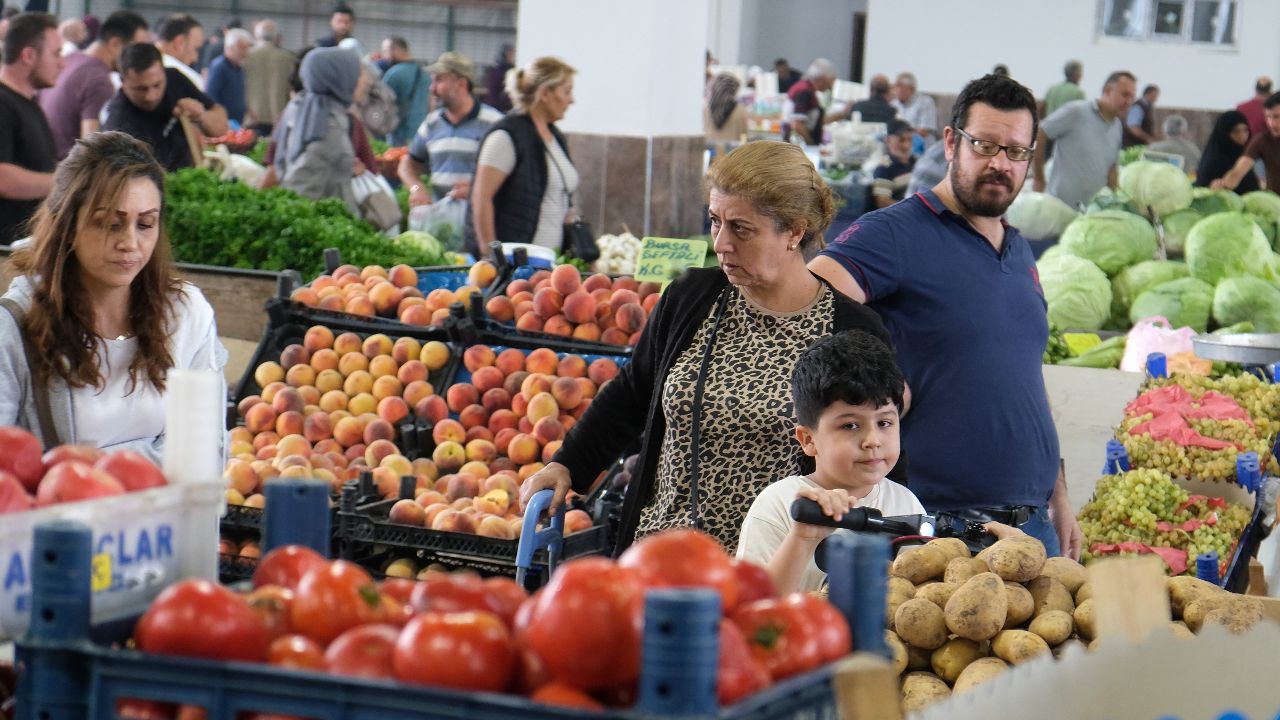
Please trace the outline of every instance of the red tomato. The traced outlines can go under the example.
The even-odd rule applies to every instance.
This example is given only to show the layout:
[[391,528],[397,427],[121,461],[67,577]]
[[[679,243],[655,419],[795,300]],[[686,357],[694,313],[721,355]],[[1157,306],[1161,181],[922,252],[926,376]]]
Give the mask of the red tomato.
[[122,698],[116,704],[116,714],[119,720],[174,720],[177,709],[173,704],[128,698]]
[[485,589],[489,596],[491,606],[509,628],[514,628],[515,617],[522,604],[529,598],[529,593],[513,579],[504,577],[492,577],[483,581]]
[[739,591],[738,604],[744,605],[756,600],[777,597],[777,592],[772,578],[764,567],[746,560],[737,559],[733,561]]
[[290,634],[279,637],[268,646],[267,655],[267,663],[288,668],[311,670],[325,670],[325,651],[320,645],[310,638],[297,634]]
[[528,647],[537,653],[557,681],[587,690],[606,689],[635,682],[639,673],[643,618],[643,585],[635,574],[604,558],[591,557],[570,561],[559,568],[549,583],[538,593],[526,625],[521,628]]
[[417,613],[435,612],[440,613],[475,611],[482,611],[498,614],[502,608],[495,602],[482,579],[477,575],[467,572],[433,573],[423,580],[417,583],[411,596],[411,605]]
[[392,679],[394,675],[392,658],[396,643],[401,631],[398,627],[386,624],[371,624],[354,628],[345,632],[333,641],[325,652],[324,658],[327,669],[331,674],[380,679]]
[[266,638],[268,642],[292,632],[290,622],[291,608],[294,597],[293,591],[275,585],[267,585],[254,590],[246,598],[248,605],[262,619]]
[[139,452],[128,450],[119,450],[107,454],[98,459],[93,465],[96,469],[103,470],[117,479],[124,487],[126,491],[133,492],[167,485],[167,481],[159,467]]
[[206,709],[200,706],[188,705],[182,705],[179,709],[177,720],[208,720],[208,713]]
[[401,603],[407,605],[411,604],[411,598],[414,590],[418,584],[418,581],[405,578],[386,578],[379,583],[379,589],[382,594],[391,596]]
[[51,468],[41,481],[36,491],[36,504],[40,507],[56,504],[124,494],[125,490],[124,486],[112,476],[83,462],[73,460],[63,462]]
[[720,623],[720,649],[717,679],[718,700],[721,705],[728,705],[757,692],[768,686],[771,681],[769,673],[761,663],[754,657],[742,632],[731,620],[723,619]]
[[325,565],[327,561],[324,556],[309,547],[298,545],[287,545],[273,549],[260,560],[252,578],[252,583],[255,588],[267,585],[275,585],[296,591],[299,581],[311,569]]
[[553,682],[545,685],[532,693],[530,699],[536,702],[551,705],[566,707],[581,708],[600,711],[605,709],[604,705],[576,688]]
[[0,470],[0,514],[15,512],[24,512],[34,508],[36,504],[35,498],[28,493],[25,487],[18,478],[8,471]]
[[417,616],[401,632],[393,652],[393,665],[396,677],[403,681],[475,691],[501,691],[507,687],[516,658],[515,650],[509,631],[497,616],[487,612],[461,612],[457,613],[428,613]]
[[736,572],[729,556],[715,539],[703,532],[691,529],[672,529],[650,536],[631,546],[617,560],[621,567],[634,570],[647,587],[707,587],[720,592],[722,612],[729,612],[737,605],[738,592]]
[[219,585],[203,580],[185,580],[172,585],[161,593],[140,619],[135,629],[135,641],[143,652],[226,660],[262,661],[266,650],[266,634],[262,619],[249,606],[242,597]]
[[343,632],[353,627],[374,622],[379,619],[380,597],[376,586],[369,574],[354,563],[340,560],[310,569],[299,581],[291,611],[291,623],[295,631],[303,634],[323,644],[327,644]]
[[379,614],[379,622],[399,627],[403,627],[416,614],[411,606],[384,592],[380,594]]
[[786,603],[796,606],[801,614],[811,623],[819,648],[822,663],[832,662],[843,657],[852,651],[851,630],[845,617],[837,608],[828,601],[805,593],[797,592],[782,598]]
[[754,656],[763,664],[775,681],[813,669],[822,663],[821,648],[813,626],[797,605],[781,599],[765,599],[739,607],[731,618],[742,631]]
[[42,461],[45,468],[50,468],[66,460],[77,460],[93,465],[106,453],[96,446],[79,444],[59,445],[47,451],[42,457]]
[[0,469],[10,472],[20,480],[28,492],[35,493],[45,471],[45,467],[42,461],[43,446],[37,437],[29,431],[16,427],[0,427]]

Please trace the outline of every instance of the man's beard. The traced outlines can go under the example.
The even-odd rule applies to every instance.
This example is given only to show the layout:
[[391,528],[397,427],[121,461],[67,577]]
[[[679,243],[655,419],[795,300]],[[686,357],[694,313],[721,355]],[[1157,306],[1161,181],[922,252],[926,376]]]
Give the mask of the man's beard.
[[[1016,197],[1019,188],[1015,188],[1013,178],[1007,174],[991,171],[985,172],[970,184],[965,184],[960,177],[958,163],[953,163],[950,170],[950,180],[958,202],[968,213],[976,216],[997,218],[1003,215]],[[981,186],[985,183],[997,183],[1004,186],[1009,192],[1008,197],[1004,199],[993,198],[982,195]]]

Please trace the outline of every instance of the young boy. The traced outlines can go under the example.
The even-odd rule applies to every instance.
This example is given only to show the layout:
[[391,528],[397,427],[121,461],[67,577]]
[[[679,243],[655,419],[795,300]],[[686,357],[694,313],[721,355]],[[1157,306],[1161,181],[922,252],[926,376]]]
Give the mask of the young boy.
[[817,501],[826,515],[838,520],[852,507],[875,507],[885,516],[922,514],[926,511],[909,489],[885,478],[900,456],[899,425],[905,382],[889,348],[877,338],[863,331],[847,331],[820,340],[801,355],[792,373],[792,394],[797,423],[796,436],[806,454],[815,459],[816,470],[808,476],[789,476],[770,485],[756,498],[743,522],[736,556],[766,566],[780,593],[819,590],[827,577],[813,562],[817,544],[833,532],[833,528],[797,523],[790,517],[790,506],[797,497]]

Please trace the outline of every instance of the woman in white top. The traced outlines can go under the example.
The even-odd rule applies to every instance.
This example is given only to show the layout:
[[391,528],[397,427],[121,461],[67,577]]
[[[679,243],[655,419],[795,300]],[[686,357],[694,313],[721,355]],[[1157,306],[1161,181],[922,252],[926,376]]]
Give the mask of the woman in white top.
[[573,101],[574,69],[556,57],[543,57],[509,74],[507,90],[516,108],[489,129],[481,143],[471,197],[471,211],[467,236],[469,250],[480,256],[492,241],[532,243],[560,252],[564,240],[564,224],[575,219],[572,198],[578,188],[579,176],[570,159],[566,140],[553,123],[563,118]]
[[[47,448],[59,443],[82,443],[110,449],[132,448],[159,462],[165,431],[163,400],[167,372],[174,368],[213,369],[221,379],[226,353],[218,341],[213,310],[197,288],[174,278],[169,241],[164,231],[164,173],[145,144],[122,132],[101,132],[79,140],[55,172],[54,187],[32,221],[32,242],[14,251],[11,261],[15,274],[0,311],[0,425],[19,425],[36,433]],[[42,404],[49,412],[41,419]]]

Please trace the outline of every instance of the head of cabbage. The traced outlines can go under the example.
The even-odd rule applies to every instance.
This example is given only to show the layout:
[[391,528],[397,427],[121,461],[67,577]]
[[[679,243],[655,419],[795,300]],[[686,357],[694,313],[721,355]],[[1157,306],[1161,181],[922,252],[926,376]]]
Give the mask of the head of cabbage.
[[1008,209],[1006,216],[1007,221],[1019,230],[1024,237],[1036,240],[1050,239],[1059,237],[1068,224],[1080,214],[1055,196],[1024,189],[1017,197]]
[[1275,247],[1280,228],[1280,196],[1268,190],[1260,190],[1246,193],[1242,198],[1244,210],[1251,214]]
[[1124,269],[1112,280],[1112,319],[1117,327],[1129,326],[1130,318],[1130,308],[1137,297],[1144,292],[1160,284],[1188,276],[1188,270],[1184,263],[1171,261],[1163,261],[1147,260]]
[[1182,171],[1169,163],[1141,160],[1122,166],[1119,175],[1119,186],[1132,200],[1141,214],[1146,214],[1149,208],[1158,217],[1192,206],[1192,187],[1189,177]]
[[1063,252],[1041,260],[1037,265],[1041,285],[1048,307],[1048,318],[1050,325],[1058,328],[1077,329],[1100,329],[1108,319],[1111,309],[1111,284],[1105,273],[1088,260]]
[[1166,250],[1169,256],[1180,257],[1184,255],[1186,238],[1194,224],[1204,217],[1192,208],[1188,208],[1174,212],[1162,218],[1162,225]]
[[1253,277],[1226,278],[1215,288],[1212,311],[1214,320],[1220,325],[1230,325],[1250,321],[1258,332],[1280,332],[1280,289],[1261,279]]
[[1132,213],[1116,210],[1104,210],[1080,216],[1066,228],[1059,241],[1067,252],[1092,262],[1109,276],[1113,276],[1126,267],[1141,261],[1151,259],[1157,247],[1157,236],[1153,227],[1143,218]]
[[1224,189],[1213,189],[1205,187],[1197,187],[1192,189],[1192,197],[1191,208],[1203,216],[1224,212],[1237,212],[1244,209],[1244,202],[1241,196],[1232,191]]
[[1146,318],[1161,316],[1166,318],[1174,328],[1190,327],[1202,334],[1207,330],[1214,294],[1214,287],[1196,278],[1184,277],[1159,284],[1139,294],[1130,308],[1129,319],[1134,325]]
[[1252,276],[1268,279],[1274,278],[1271,247],[1264,233],[1247,213],[1227,212],[1208,216],[1196,223],[1188,234],[1185,251],[1185,259],[1191,275],[1215,286],[1225,278]]

